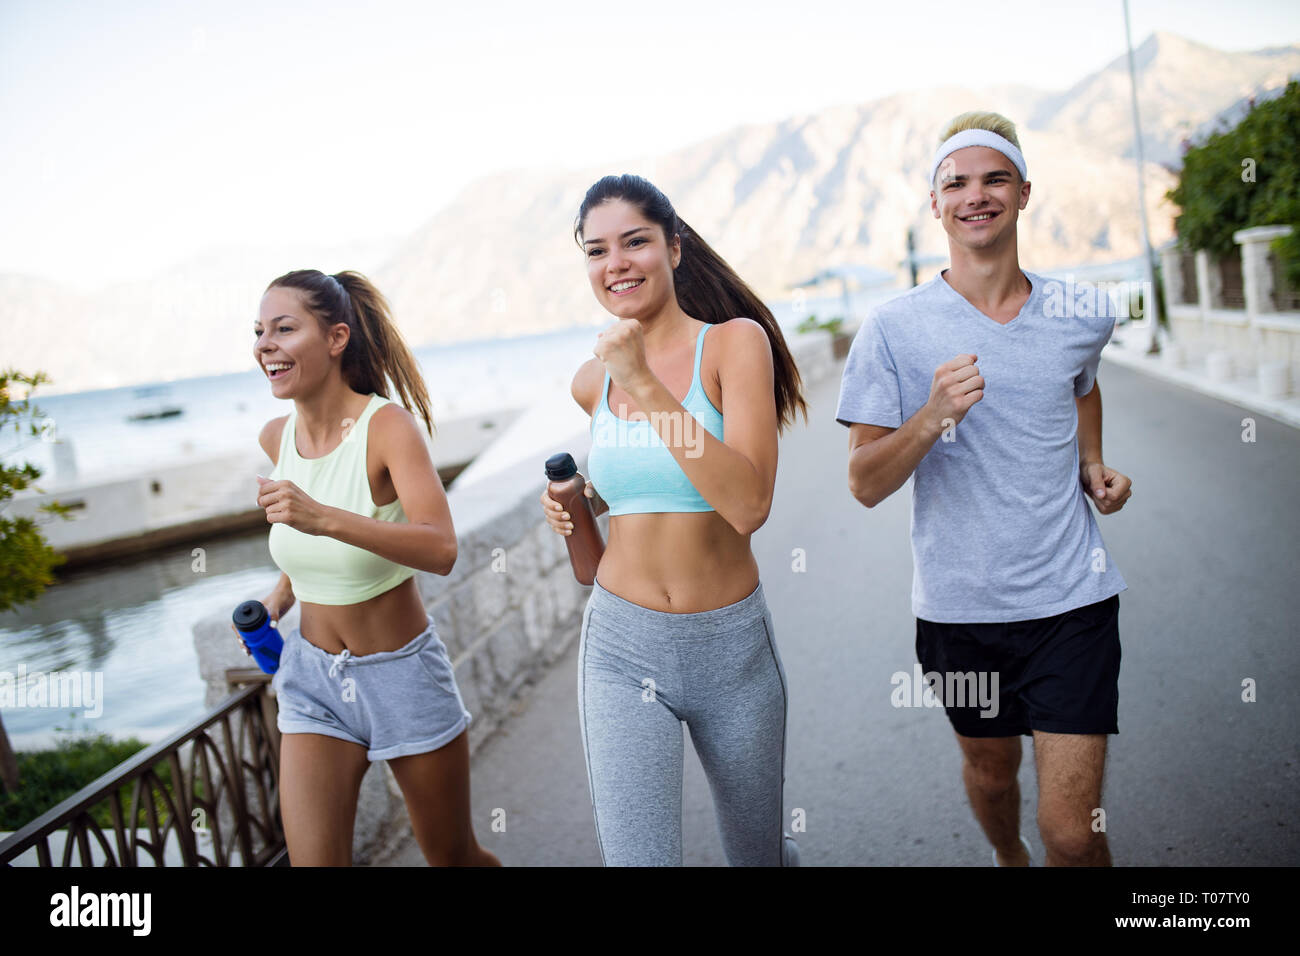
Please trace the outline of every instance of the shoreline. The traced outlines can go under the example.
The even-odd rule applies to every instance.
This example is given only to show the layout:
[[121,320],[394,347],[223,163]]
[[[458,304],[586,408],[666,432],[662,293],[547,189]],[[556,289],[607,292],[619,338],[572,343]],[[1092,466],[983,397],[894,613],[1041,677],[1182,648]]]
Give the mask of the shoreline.
[[[42,482],[42,490],[22,491],[11,500],[13,516],[38,519],[48,543],[67,558],[60,570],[80,569],[153,552],[199,537],[207,541],[256,528],[265,523],[264,511],[248,505],[253,500],[254,476],[271,465],[261,452],[215,454],[195,459],[171,459],[160,465],[129,468],[90,481]],[[513,406],[444,419],[431,446],[439,476],[447,486],[485,450],[523,411]],[[42,515],[40,505],[54,500],[72,508],[72,521]]]

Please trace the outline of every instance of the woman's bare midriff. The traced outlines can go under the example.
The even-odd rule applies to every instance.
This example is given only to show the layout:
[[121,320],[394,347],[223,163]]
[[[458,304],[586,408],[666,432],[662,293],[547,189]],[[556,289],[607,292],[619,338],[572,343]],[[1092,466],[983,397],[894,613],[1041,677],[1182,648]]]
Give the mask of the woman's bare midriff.
[[379,652],[396,650],[407,644],[427,628],[428,620],[414,576],[390,590],[357,605],[324,605],[301,602],[300,632],[304,639],[332,654],[339,654],[346,648],[355,657]]
[[653,610],[674,613],[692,613],[711,610],[739,602],[753,593],[759,582],[759,569],[750,549],[749,536],[737,533],[717,512],[632,514],[611,516],[609,540],[597,570],[597,580],[604,589],[628,601]]

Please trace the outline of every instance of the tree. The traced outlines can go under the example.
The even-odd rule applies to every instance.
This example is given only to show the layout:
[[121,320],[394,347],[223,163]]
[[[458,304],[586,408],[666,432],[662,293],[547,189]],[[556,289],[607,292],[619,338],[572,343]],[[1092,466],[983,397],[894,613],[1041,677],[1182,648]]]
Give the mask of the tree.
[[[9,610],[18,605],[33,602],[54,580],[53,569],[64,562],[65,557],[47,544],[36,521],[30,517],[10,518],[3,513],[4,504],[17,492],[30,487],[40,490],[34,483],[40,477],[41,471],[29,463],[10,465],[0,463],[0,611]],[[0,431],[12,429],[20,435],[27,427],[33,440],[44,435],[44,427],[37,423],[41,413],[30,403],[30,394],[41,384],[49,381],[40,371],[29,377],[10,368],[0,373]],[[0,720],[0,780],[9,791],[17,790],[18,776],[16,759]],[[41,511],[67,518],[69,509],[56,501],[41,506]],[[25,397],[18,401],[12,399],[10,392],[13,385],[25,386]]]
[[1205,142],[1186,151],[1179,184],[1166,195],[1182,210],[1174,221],[1180,244],[1189,249],[1203,249],[1221,257],[1236,252],[1232,236],[1237,230],[1255,226],[1282,224],[1293,225],[1293,234],[1273,244],[1289,283],[1300,288],[1300,81],[1291,80],[1280,97],[1254,105],[1236,127],[1212,134]]

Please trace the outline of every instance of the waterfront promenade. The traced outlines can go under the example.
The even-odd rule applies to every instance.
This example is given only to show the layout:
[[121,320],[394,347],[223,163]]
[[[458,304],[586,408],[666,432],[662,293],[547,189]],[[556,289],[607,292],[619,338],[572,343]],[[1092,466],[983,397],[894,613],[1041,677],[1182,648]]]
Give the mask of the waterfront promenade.
[[[1300,679],[1295,574],[1300,518],[1294,495],[1300,467],[1300,432],[1253,413],[1103,361],[1099,378],[1105,399],[1105,460],[1134,479],[1134,495],[1120,514],[1098,518],[1111,556],[1130,586],[1120,597],[1123,658],[1118,736],[1111,738],[1104,805],[1115,865],[1295,865],[1300,857],[1300,699],[1292,691]],[[809,389],[811,422],[784,437],[771,519],[753,538],[790,688],[786,808],[806,813],[807,831],[798,835],[804,865],[988,866],[988,847],[964,800],[957,747],[942,710],[892,707],[890,675],[910,671],[915,660],[908,525],[911,484],[871,511],[847,492],[847,429],[833,421],[842,363]],[[482,843],[509,865],[599,865],[576,707],[577,640],[525,693],[508,723],[475,753],[472,778],[475,827]],[[724,865],[708,788],[687,736],[684,799],[684,863]],[[1041,862],[1030,742],[1021,772],[1024,831]],[[388,864],[424,864],[412,840]],[[1242,701],[1242,681],[1256,681],[1256,702]],[[1255,442],[1241,441],[1245,417],[1255,420]],[[792,570],[794,549],[803,549],[807,570]],[[505,832],[492,828],[504,811]]]

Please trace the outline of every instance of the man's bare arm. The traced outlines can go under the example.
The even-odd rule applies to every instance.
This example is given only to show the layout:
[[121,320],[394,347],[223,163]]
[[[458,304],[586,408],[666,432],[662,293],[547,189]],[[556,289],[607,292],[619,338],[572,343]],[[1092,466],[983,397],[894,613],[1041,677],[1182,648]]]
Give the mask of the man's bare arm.
[[849,488],[854,497],[869,508],[874,507],[902,486],[946,428],[956,426],[965,416],[970,407],[982,398],[984,382],[975,363],[977,356],[971,354],[958,356],[935,370],[929,401],[898,428],[860,423],[850,425]]
[[929,422],[919,412],[898,428],[856,423],[850,425],[849,490],[857,500],[870,509],[902,487],[943,430],[933,431]]

